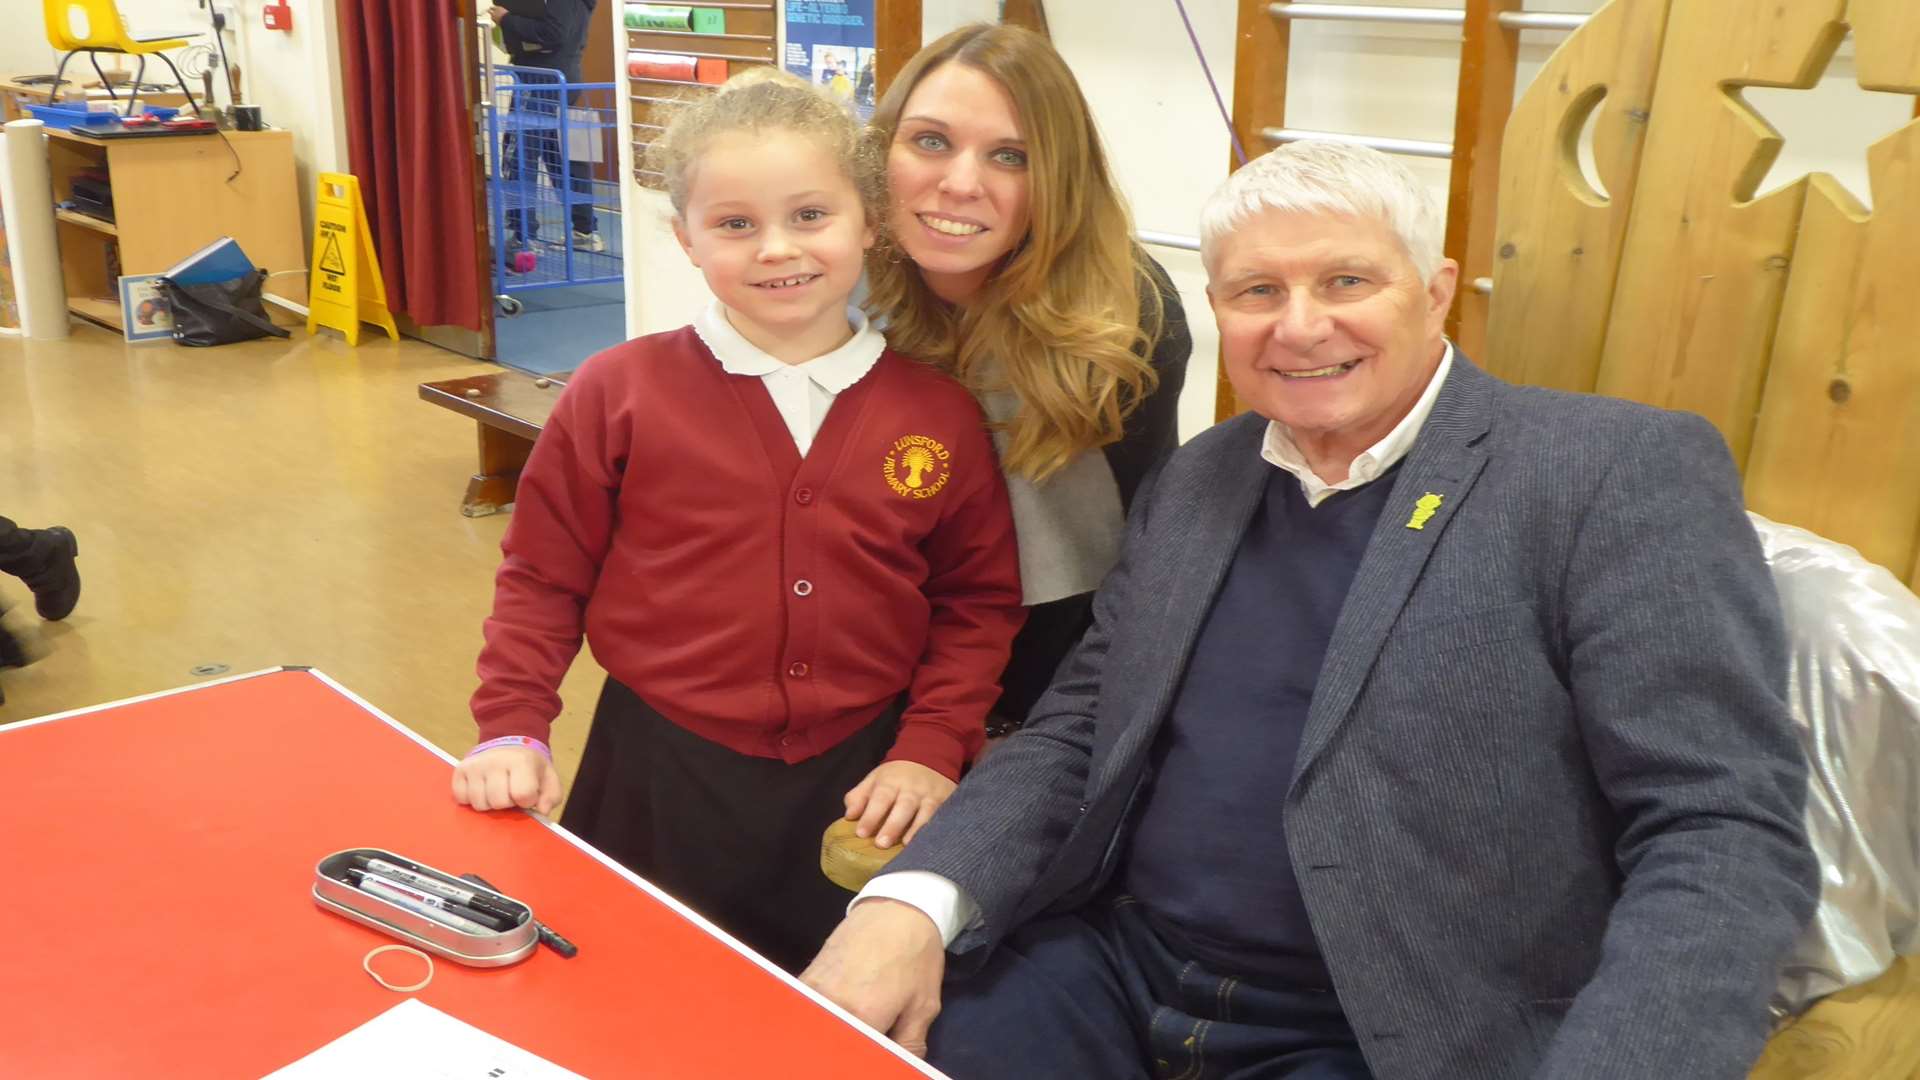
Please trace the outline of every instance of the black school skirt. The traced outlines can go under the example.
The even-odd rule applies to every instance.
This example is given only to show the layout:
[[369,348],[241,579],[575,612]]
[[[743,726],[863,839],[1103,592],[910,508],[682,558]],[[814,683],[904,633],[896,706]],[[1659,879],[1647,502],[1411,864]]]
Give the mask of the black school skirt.
[[859,732],[819,756],[795,764],[738,753],[673,724],[617,680],[609,678],[598,702],[583,755],[561,819],[562,826],[709,919],[782,968],[797,973],[806,966],[843,915],[852,895],[826,879],[820,868],[821,835],[829,824],[845,814],[844,795],[884,759],[894,742],[900,709],[896,704]]

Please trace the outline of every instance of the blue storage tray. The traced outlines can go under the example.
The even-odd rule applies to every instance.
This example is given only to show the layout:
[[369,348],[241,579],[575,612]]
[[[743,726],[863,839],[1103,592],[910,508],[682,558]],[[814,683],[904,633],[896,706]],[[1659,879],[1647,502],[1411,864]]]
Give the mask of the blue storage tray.
[[[88,103],[70,102],[51,104],[27,104],[26,108],[32,117],[42,120],[48,128],[69,129],[76,127],[91,127],[104,128],[118,126],[120,117],[118,111],[110,107],[95,110]],[[179,109],[152,105],[142,105],[142,111],[164,121],[178,115]]]
[[78,126],[109,126],[118,123],[117,114],[110,110],[92,110],[84,103],[64,103],[47,105],[27,104],[26,108],[32,117],[42,120],[48,128],[68,129]]

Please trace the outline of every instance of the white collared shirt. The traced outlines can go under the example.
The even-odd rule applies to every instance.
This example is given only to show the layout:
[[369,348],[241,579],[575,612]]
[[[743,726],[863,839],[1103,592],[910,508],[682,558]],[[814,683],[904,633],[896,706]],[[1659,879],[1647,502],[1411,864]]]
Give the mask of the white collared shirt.
[[799,364],[790,364],[773,357],[748,341],[729,323],[724,306],[716,299],[692,323],[697,334],[728,374],[760,377],[788,429],[802,458],[807,454],[836,396],[855,384],[871,370],[885,348],[885,337],[870,327],[866,315],[857,309],[848,308],[848,321],[853,333],[848,341],[831,352]]
[[1447,341],[1441,360],[1423,393],[1411,410],[1386,436],[1353,459],[1346,480],[1328,485],[1311,468],[1284,425],[1277,421],[1269,421],[1261,450],[1262,457],[1269,463],[1290,473],[1299,480],[1309,506],[1316,507],[1336,492],[1355,489],[1373,481],[1405,457],[1412,447],[1430,414],[1450,370],[1454,355],[1453,343]]

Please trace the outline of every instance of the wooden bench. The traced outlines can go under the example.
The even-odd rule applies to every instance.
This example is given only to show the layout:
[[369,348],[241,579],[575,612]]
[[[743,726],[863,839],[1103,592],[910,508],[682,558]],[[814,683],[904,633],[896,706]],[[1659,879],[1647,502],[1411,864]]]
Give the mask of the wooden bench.
[[419,395],[423,400],[475,419],[478,431],[479,470],[470,480],[460,508],[469,517],[490,516],[512,504],[519,474],[571,371],[543,377],[505,369],[494,373],[420,384]]

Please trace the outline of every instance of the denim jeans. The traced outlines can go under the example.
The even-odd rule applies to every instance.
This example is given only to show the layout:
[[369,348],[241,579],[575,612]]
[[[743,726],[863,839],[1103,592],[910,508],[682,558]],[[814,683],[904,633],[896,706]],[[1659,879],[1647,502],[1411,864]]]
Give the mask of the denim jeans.
[[[556,193],[551,202],[557,205],[561,200],[559,193],[570,190],[575,196],[586,195],[588,199],[570,201],[569,213],[573,230],[580,233],[597,232],[597,221],[591,201],[593,190],[590,163],[566,160],[561,143],[560,125],[563,102],[560,90],[539,88],[540,74],[529,72],[522,76],[532,87],[523,86],[513,93],[512,116],[531,122],[522,132],[509,131],[501,137],[500,179],[517,182],[525,175],[525,185],[513,184],[525,196],[546,202],[537,195],[539,174],[543,167]],[[506,228],[516,239],[534,241],[539,231],[539,207],[531,206],[524,211],[513,207],[505,211]]]
[[947,982],[942,1010],[931,1031],[928,1061],[956,1080],[1148,1080],[1372,1080],[1334,991],[1266,985],[1212,973],[1172,952],[1150,926],[1137,900],[1122,895],[1103,898],[1072,914],[1036,921],[1008,936],[981,972]]

